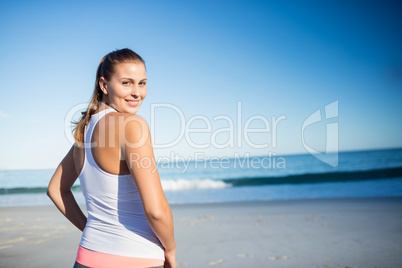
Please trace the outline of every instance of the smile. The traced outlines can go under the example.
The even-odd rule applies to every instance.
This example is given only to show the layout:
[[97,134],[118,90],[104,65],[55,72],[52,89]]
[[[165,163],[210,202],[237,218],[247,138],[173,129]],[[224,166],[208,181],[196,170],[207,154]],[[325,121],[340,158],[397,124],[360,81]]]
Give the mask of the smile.
[[139,101],[130,100],[126,100],[126,101],[130,106],[134,107],[138,106],[139,102]]

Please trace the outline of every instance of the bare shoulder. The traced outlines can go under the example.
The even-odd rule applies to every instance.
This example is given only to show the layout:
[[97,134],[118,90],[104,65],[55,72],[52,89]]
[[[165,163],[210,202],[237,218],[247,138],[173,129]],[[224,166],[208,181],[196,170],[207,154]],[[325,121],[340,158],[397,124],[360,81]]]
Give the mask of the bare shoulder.
[[[118,127],[120,135],[120,140],[124,141],[124,143],[132,143],[134,142],[143,144],[147,142],[150,136],[149,131],[149,127],[147,121],[142,117],[136,114],[122,113],[110,113],[110,117],[115,117],[116,126]],[[123,139],[121,139],[121,135],[123,135]]]
[[121,113],[119,114],[125,117],[123,118],[128,121],[131,121],[143,123],[147,124],[146,120],[144,118],[137,114]]
[[119,124],[125,127],[125,131],[131,132],[146,131],[149,129],[147,121],[142,117],[136,114],[121,113],[122,117],[123,115],[124,120],[121,120]]
[[125,131],[134,131],[144,129],[142,130],[147,130],[149,129],[148,124],[146,120],[140,116],[136,114],[123,113],[117,112],[112,112],[107,114],[104,118],[104,122],[109,126],[115,125],[116,126],[121,130],[123,127]]

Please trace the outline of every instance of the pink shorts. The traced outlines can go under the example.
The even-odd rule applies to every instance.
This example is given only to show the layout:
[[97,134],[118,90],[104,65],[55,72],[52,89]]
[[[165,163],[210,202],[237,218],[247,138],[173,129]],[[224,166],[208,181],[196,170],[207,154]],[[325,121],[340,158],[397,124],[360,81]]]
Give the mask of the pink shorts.
[[136,268],[155,267],[159,267],[164,265],[164,260],[156,259],[141,258],[121,256],[103,253],[92,251],[79,246],[77,254],[76,262],[82,265],[95,268],[108,268],[112,267],[127,268],[131,268],[138,267]]

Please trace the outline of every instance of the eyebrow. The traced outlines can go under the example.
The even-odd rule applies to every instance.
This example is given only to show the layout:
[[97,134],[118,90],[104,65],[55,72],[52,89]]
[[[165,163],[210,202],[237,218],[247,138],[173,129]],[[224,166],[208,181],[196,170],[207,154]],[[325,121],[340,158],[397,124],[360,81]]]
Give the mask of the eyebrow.
[[[127,77],[123,77],[118,80],[127,80],[136,81],[134,79]],[[144,79],[138,80],[141,81],[147,81],[147,78],[142,78]]]

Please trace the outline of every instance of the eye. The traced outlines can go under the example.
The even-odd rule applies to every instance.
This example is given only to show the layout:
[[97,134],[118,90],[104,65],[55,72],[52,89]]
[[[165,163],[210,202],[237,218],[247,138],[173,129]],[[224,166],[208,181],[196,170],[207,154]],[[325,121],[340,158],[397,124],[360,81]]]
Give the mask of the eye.
[[128,81],[123,81],[122,84],[125,85],[130,85],[130,82]]
[[144,82],[140,82],[139,85],[144,86],[146,85],[146,82],[142,81]]

